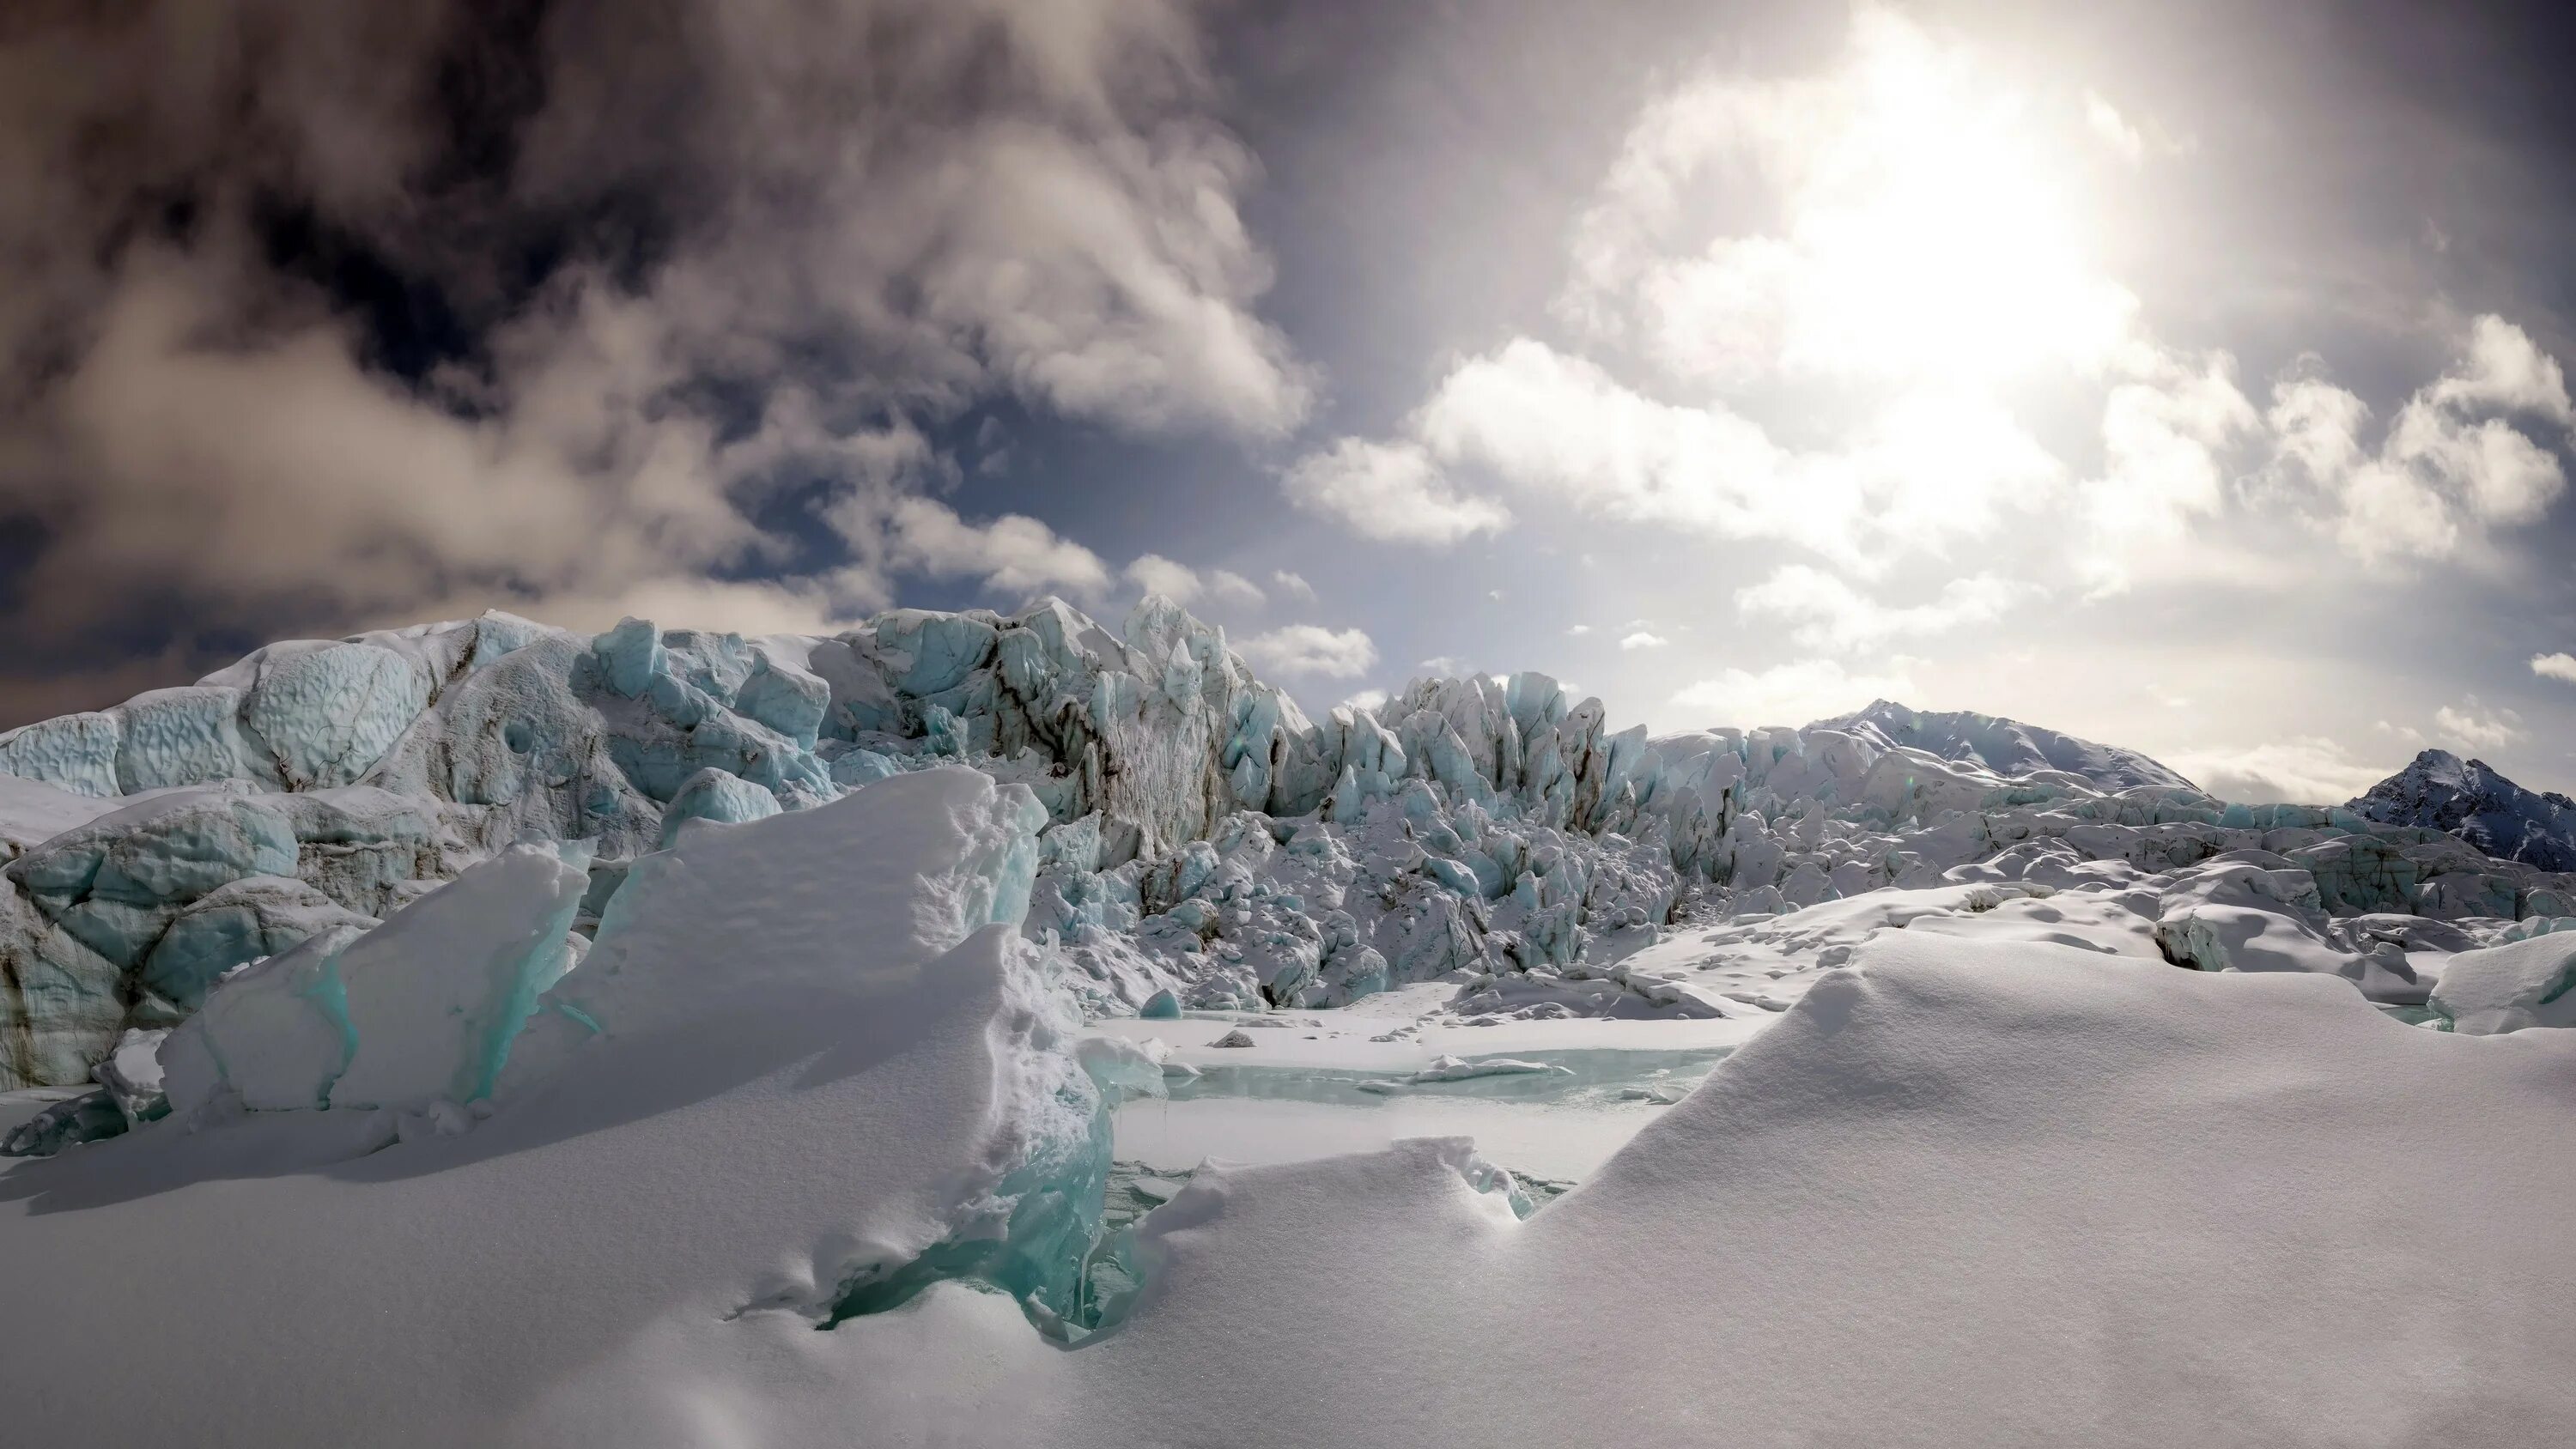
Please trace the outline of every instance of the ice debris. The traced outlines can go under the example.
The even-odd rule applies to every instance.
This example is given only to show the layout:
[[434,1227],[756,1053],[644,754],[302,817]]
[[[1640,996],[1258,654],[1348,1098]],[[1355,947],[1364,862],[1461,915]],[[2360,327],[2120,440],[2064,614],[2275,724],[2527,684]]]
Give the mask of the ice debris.
[[2576,919],[2569,919],[2561,929],[2504,944],[2460,952],[2448,958],[2429,997],[2428,1006],[2447,1029],[2469,1034],[2491,1034],[2533,1027],[2576,1027]]
[[1495,1057],[1472,1060],[1453,1055],[1440,1055],[1428,1066],[1401,1078],[1368,1080],[1357,1083],[1360,1090],[1376,1093],[1391,1093],[1412,1086],[1462,1081],[1485,1077],[1536,1074],[1573,1075],[1571,1069],[1557,1064],[1505,1057]]

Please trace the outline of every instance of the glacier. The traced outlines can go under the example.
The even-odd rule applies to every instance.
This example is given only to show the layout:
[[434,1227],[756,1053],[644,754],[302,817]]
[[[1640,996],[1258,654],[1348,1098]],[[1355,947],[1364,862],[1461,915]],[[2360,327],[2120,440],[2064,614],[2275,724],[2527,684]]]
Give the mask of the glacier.
[[1149,597],[1115,631],[1054,600],[1008,615],[897,610],[839,636],[742,638],[631,621],[587,637],[504,616],[266,649],[195,685],[0,736],[0,1236],[32,1312],[0,1319],[0,1396],[51,1437],[106,1442],[334,1442],[360,1421],[383,1444],[848,1443],[1289,1443],[1627,1442],[2533,1443],[2568,1415],[2566,1319],[2532,1264],[2576,1185],[2553,1154],[2576,1016],[2576,876],[2484,850],[2473,812],[2222,802],[2146,756],[2009,720],[1879,704],[1835,721],[1647,736],[1539,674],[1418,679],[1381,705],[1309,718],[1200,620]]
[[1678,1017],[1773,1011],[1870,933],[1929,922],[1836,904],[1978,885],[2020,893],[1943,909],[1937,928],[2067,939],[2211,970],[2305,970],[2340,976],[2389,1007],[2422,1007],[2447,954],[2495,943],[2518,922],[2576,917],[2576,876],[2554,869],[2545,822],[2502,844],[2485,813],[2425,801],[2505,797],[2435,759],[2348,806],[2250,806],[2214,800],[2147,756],[1995,716],[1921,713],[1891,702],[1802,727],[1722,728],[1651,738],[1538,674],[1419,679],[1382,705],[1310,718],[1228,649],[1222,632],[1151,596],[1113,630],[1055,599],[1012,614],[896,610],[836,637],[742,636],[626,622],[584,637],[507,615],[264,648],[199,683],[0,734],[0,1088],[84,1083],[125,1032],[178,1026],[228,973],[323,936],[359,932],[516,845],[579,844],[590,876],[575,928],[594,933],[629,869],[684,840],[690,826],[800,813],[895,776],[957,764],[1029,790],[1042,812],[1025,933],[1058,952],[1085,1012],[1324,1009],[1409,983],[1454,980],[1483,1011]]

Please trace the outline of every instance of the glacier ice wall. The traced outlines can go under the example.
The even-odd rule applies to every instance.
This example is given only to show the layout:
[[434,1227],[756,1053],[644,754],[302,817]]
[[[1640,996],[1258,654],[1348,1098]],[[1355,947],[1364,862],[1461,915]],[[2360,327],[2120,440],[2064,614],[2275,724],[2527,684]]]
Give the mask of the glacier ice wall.
[[2210,799],[2147,757],[2006,720],[1878,706],[1804,728],[1713,729],[1650,739],[1538,674],[1417,680],[1384,705],[1311,719],[1228,649],[1222,631],[1149,597],[1114,630],[1053,599],[1014,614],[896,610],[840,635],[747,637],[627,622],[593,638],[501,614],[330,641],[281,642],[193,685],[1,733],[0,1084],[80,1082],[126,1030],[168,1028],[190,1015],[225,974],[320,934],[360,930],[516,842],[585,842],[594,860],[578,924],[595,927],[630,871],[691,833],[683,826],[799,813],[879,781],[955,762],[1029,789],[1041,814],[1027,931],[1060,944],[1088,1008],[1316,1006],[1432,978],[1557,981],[1578,1009],[1646,1014],[1728,1011],[1720,999],[1627,966],[1679,921],[1761,923],[1874,891],[2020,880],[2093,892],[2136,916],[2168,959],[2210,970],[2325,969],[2386,1002],[2423,1002],[2439,954],[2491,942],[2513,921],[2576,916],[2576,879],[2488,856],[2453,835],[2340,807],[2233,805]]

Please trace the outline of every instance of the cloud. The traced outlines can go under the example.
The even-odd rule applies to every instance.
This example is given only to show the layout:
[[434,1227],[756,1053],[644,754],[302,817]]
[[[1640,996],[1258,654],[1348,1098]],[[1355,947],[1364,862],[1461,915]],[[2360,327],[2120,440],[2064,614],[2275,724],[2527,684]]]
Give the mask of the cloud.
[[1622,385],[1598,364],[1528,337],[1455,367],[1411,421],[1410,428],[1436,459],[1453,467],[1482,469],[1529,495],[1619,521],[1680,526],[1722,538],[1786,540],[1835,556],[1937,546],[1990,528],[2005,500],[2037,501],[2057,478],[2058,465],[1999,408],[1976,398],[1906,396],[1879,413],[1840,451],[1796,453],[1776,445],[1761,427],[1723,407],[1663,403]]
[[1416,667],[1426,677],[1457,678],[1469,676],[1473,671],[1467,661],[1461,656],[1441,655],[1420,660]]
[[1291,624],[1242,639],[1235,644],[1235,650],[1256,667],[1278,673],[1343,678],[1364,674],[1377,663],[1378,653],[1371,638],[1358,627],[1336,631],[1312,624]]
[[2337,804],[2362,794],[2394,771],[2355,760],[2336,740],[2315,736],[2295,736],[2250,747],[2167,753],[2166,762],[2221,800],[2252,804],[2278,803]]
[[2498,749],[2528,737],[2521,716],[2512,709],[2502,708],[2491,711],[2472,693],[2456,706],[2444,706],[2437,710],[2433,722],[2437,736],[2473,749]]
[[2539,419],[2562,430],[2576,421],[2561,369],[2520,328],[2492,314],[2476,318],[2452,365],[2403,404],[2375,448],[2363,440],[2371,410],[2358,396],[2328,381],[2314,357],[2277,383],[2267,419],[2275,439],[2270,482],[2287,493],[2305,488],[2327,504],[2330,532],[2344,552],[2367,564],[2450,557],[2493,525],[2525,524],[2539,517],[2566,487],[2558,458],[2507,417]]
[[1406,423],[1407,437],[1390,443],[1347,439],[1291,470],[1289,493],[1308,507],[1341,517],[1365,536],[1442,544],[1510,520],[1502,505],[1460,493],[1447,481],[1451,473],[1478,472],[1538,501],[1617,521],[1683,527],[1720,538],[1785,540],[1840,559],[1931,548],[1991,530],[2007,505],[2027,507],[2046,501],[2063,474],[2059,463],[1991,399],[1939,391],[1910,393],[1876,411],[1839,450],[1796,452],[1777,445],[1762,427],[1722,406],[1669,404],[1626,386],[1596,362],[1524,336],[1457,365]]
[[1837,577],[1806,565],[1785,565],[1762,582],[1737,591],[1736,606],[1748,620],[1771,619],[1786,625],[1792,641],[1806,648],[1851,651],[1869,648],[1893,639],[1934,635],[1965,625],[1995,620],[2034,591],[2030,587],[1983,573],[1949,581],[1934,602],[1900,608],[1884,606]]
[[1789,498],[1777,484],[1788,460],[1758,426],[1721,408],[1704,409],[1659,403],[1621,385],[1597,364],[1529,338],[1516,338],[1496,352],[1464,362],[1445,378],[1411,425],[1431,454],[1450,464],[1484,468],[1523,491],[1626,522],[1678,524],[1734,537],[1835,537],[1858,509],[1858,498],[1847,487]]
[[[531,600],[512,612],[582,633],[604,631],[626,617],[639,617],[670,625],[751,634],[830,634],[851,626],[869,609],[887,601],[870,598],[858,609],[837,607],[828,591],[812,585],[750,581],[732,582],[691,575],[641,581],[608,595],[553,595]],[[390,616],[378,622],[388,628],[412,621],[407,616]],[[468,600],[459,600],[456,607],[441,611],[461,615]]]
[[1665,647],[1669,642],[1666,638],[1644,630],[1640,630],[1626,635],[1618,643],[1622,651],[1632,651]]
[[1500,503],[1457,491],[1423,448],[1407,443],[1380,443],[1346,436],[1324,451],[1303,457],[1283,475],[1283,490],[1296,506],[1342,522],[1364,538],[1444,547],[1481,532],[1499,532],[1512,516]]
[[1185,606],[1202,601],[1257,609],[1266,599],[1261,589],[1247,578],[1226,569],[1213,569],[1204,574],[1167,558],[1151,553],[1139,556],[1126,567],[1125,576],[1143,592],[1164,595]]
[[1305,602],[1314,602],[1317,596],[1312,586],[1298,573],[1283,569],[1272,572],[1273,585],[1285,596]]
[[1900,669],[1882,674],[1848,672],[1838,660],[1814,659],[1791,662],[1756,672],[1731,667],[1719,675],[1690,684],[1673,695],[1673,704],[1714,725],[1749,727],[1765,725],[1800,725],[1855,710],[1878,698],[1896,699],[1915,690],[1913,680]]
[[2524,330],[2492,313],[2476,317],[2459,363],[2428,388],[2426,398],[2432,405],[2466,411],[2488,410],[2531,414],[2564,427],[2576,422],[2576,415],[2559,362],[2539,350]]
[[2132,377],[2107,391],[2102,413],[2103,474],[2083,484],[2079,491],[2090,528],[2089,554],[2081,565],[2099,594],[2127,588],[2135,562],[2182,541],[2198,522],[2218,516],[2228,503],[2222,454],[2259,430],[2262,420],[2233,381],[2233,359],[2221,352],[2193,359],[2155,347],[2138,348],[2127,361]]
[[2576,655],[2562,651],[2554,653],[2534,655],[2529,662],[2530,669],[2536,675],[2576,684]]
[[987,589],[1009,596],[1060,588],[1077,594],[1096,595],[1108,589],[1111,578],[1105,565],[1091,550],[1057,536],[1043,522],[1021,515],[1004,515],[987,524],[969,524],[943,502],[914,496],[896,501],[890,513],[889,554],[895,562],[934,576],[979,578]]
[[1569,627],[1566,632],[1569,637],[1581,637],[1591,632],[1591,625],[1578,623]]
[[2147,144],[2141,132],[2127,121],[2116,108],[2098,94],[2088,90],[2082,97],[2087,128],[2125,161],[2134,165],[2143,160]]
[[775,522],[780,488],[819,485],[848,552],[780,585],[830,616],[905,568],[1090,587],[1098,561],[1030,519],[973,526],[900,506],[961,463],[932,454],[927,427],[990,397],[1129,430],[1281,437],[1304,416],[1312,380],[1254,308],[1271,276],[1236,207],[1255,163],[1215,117],[1215,87],[1192,10],[1161,0],[1104,0],[1072,9],[872,0],[803,8],[565,0],[527,28],[497,27],[465,0],[381,8],[303,0],[151,1],[118,7],[42,6],[0,37],[0,246],[13,280],[0,299],[0,511],[34,518],[44,542],[9,628],[49,648],[177,604],[202,626],[331,628],[458,598],[607,600],[676,579],[807,567],[817,541]]
[[1385,689],[1366,689],[1357,692],[1342,701],[1340,707],[1358,711],[1375,711],[1386,703],[1390,696]]

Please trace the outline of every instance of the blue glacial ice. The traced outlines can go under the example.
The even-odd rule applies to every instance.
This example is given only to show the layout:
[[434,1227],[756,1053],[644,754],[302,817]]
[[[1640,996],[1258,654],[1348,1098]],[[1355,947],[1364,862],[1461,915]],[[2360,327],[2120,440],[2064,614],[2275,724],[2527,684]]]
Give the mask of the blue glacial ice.
[[[2059,904],[1954,916],[2078,936],[2208,970],[2323,970],[2392,1005],[2423,1001],[2446,953],[2493,942],[2518,921],[2576,915],[2576,878],[2486,855],[2459,835],[2328,806],[2249,806],[2214,800],[2144,756],[1992,716],[1921,714],[1892,703],[1802,728],[1709,729],[1650,739],[1540,674],[1416,680],[1382,705],[1313,717],[1251,672],[1217,629],[1151,597],[1113,628],[1051,599],[1014,614],[896,610],[836,636],[749,638],[628,621],[593,637],[502,615],[333,640],[277,643],[194,685],[0,734],[0,769],[68,799],[120,807],[68,829],[0,831],[11,894],[0,945],[24,970],[0,976],[0,1085],[80,1082],[125,1029],[167,1027],[197,1008],[213,979],[321,931],[381,918],[517,841],[587,842],[600,890],[681,837],[680,824],[795,813],[951,762],[1028,790],[1042,813],[1026,932],[1057,946],[1086,1011],[1315,1008],[1417,981],[1453,979],[1495,1010],[1687,1015],[1783,1005],[1829,950],[1800,912],[1876,893],[2025,880],[2062,894]],[[1676,972],[1683,933],[1723,934]],[[2384,924],[2396,917],[2457,928],[2457,938]],[[1717,977],[1755,969],[1782,973],[1771,987]]]

